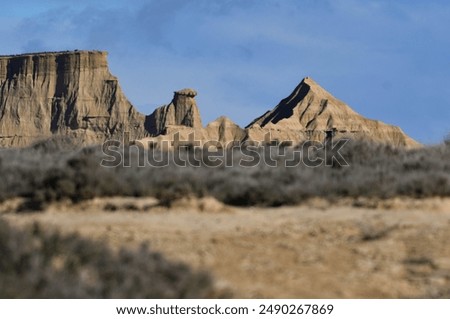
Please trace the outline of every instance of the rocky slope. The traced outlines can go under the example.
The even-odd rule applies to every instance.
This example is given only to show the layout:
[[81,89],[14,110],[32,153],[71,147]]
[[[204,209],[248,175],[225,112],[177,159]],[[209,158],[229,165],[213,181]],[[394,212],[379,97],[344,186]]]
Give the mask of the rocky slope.
[[418,143],[409,137],[398,127],[365,118],[354,111],[347,105],[333,96],[321,87],[313,79],[306,77],[301,82],[289,96],[281,101],[275,108],[256,119],[246,127],[248,140],[263,141],[266,134],[269,132],[272,140],[300,142],[307,140],[322,142],[328,137],[362,139],[404,147],[418,147]]
[[0,147],[28,145],[38,140],[43,139],[56,135],[68,135],[74,137],[83,144],[99,143],[108,138],[121,138],[124,132],[130,132],[131,138],[137,138],[145,136],[144,122],[145,117],[134,109],[123,93],[118,83],[118,79],[111,74],[108,68],[106,52],[94,51],[75,51],[71,52],[42,53],[0,57]]

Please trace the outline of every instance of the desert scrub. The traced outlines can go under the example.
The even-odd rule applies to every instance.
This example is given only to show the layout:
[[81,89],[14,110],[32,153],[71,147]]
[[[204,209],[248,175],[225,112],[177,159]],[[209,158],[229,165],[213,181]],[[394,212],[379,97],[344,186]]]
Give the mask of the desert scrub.
[[[100,166],[101,161],[105,158],[99,146],[72,150],[50,142],[24,149],[0,149],[0,200],[15,197],[23,197],[27,200],[22,210],[32,210],[41,209],[51,202],[65,200],[76,202],[96,197],[117,196],[152,196],[158,198],[163,205],[170,206],[172,202],[184,197],[196,197],[211,196],[227,204],[242,206],[275,206],[296,204],[310,197],[322,197],[326,198],[347,197],[390,198],[398,196],[406,196],[419,198],[437,196],[450,196],[450,144],[446,143],[412,150],[408,150],[360,141],[349,141],[342,149],[342,156],[348,162],[348,166],[320,166],[312,168],[302,164],[292,167],[281,165],[270,167],[262,163],[252,167],[245,167],[238,165],[243,155],[235,154],[232,158],[233,165],[213,167],[203,164],[198,167],[179,167],[172,160],[167,167],[137,166],[138,160],[144,161],[143,157],[135,153],[125,154],[130,160],[130,167],[119,166],[111,168]],[[276,155],[274,160],[281,164],[285,158],[292,158],[293,149],[285,149],[285,155]],[[261,149],[258,154],[262,158],[268,155]],[[323,157],[323,150],[318,150],[316,155]]]
[[153,252],[144,245],[137,250],[122,249],[117,252],[113,251],[105,244],[84,239],[76,235],[62,235],[56,231],[46,232],[37,224],[25,229],[15,229],[0,218],[0,289],[0,298],[202,298],[215,297],[211,279],[207,274],[191,271],[186,265],[170,262],[161,255]]

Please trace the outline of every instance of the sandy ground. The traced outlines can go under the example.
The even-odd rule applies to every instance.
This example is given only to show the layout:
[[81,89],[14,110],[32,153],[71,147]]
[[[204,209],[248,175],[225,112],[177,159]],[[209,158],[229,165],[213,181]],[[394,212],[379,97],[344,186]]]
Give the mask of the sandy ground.
[[36,220],[50,228],[55,227],[65,232],[76,232],[89,238],[105,240],[114,247],[127,246],[137,246],[146,240],[154,250],[162,252],[171,259],[182,261],[198,269],[205,269],[213,274],[218,286],[231,289],[236,297],[293,298],[355,298],[450,297],[450,199],[408,200],[398,199],[380,203],[363,200],[330,204],[318,199],[297,207],[286,207],[266,209],[256,208],[227,208],[211,199],[200,202],[186,200],[177,204],[172,208],[154,208],[155,201],[151,199],[99,199],[76,206],[61,205],[52,207],[43,213],[18,214],[9,212],[14,203],[7,203],[0,207],[0,213],[13,224],[21,226]]

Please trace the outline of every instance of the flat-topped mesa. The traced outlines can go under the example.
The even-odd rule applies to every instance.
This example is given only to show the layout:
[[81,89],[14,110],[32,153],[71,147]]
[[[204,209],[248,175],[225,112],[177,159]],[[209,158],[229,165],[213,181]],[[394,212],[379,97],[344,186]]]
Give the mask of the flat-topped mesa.
[[123,94],[117,79],[109,71],[107,60],[107,52],[99,51],[64,51],[17,55],[0,57],[0,146],[26,146],[38,140],[48,138],[54,135],[69,135],[77,138],[79,143],[86,144],[100,143],[108,138],[121,138],[124,132],[129,132],[132,138],[140,138],[145,136],[144,123],[144,116],[136,111]]
[[52,52],[30,53],[8,56],[4,55],[0,56],[0,82],[22,75],[30,75],[34,78],[54,72],[81,70],[84,69],[103,69],[103,71],[108,71],[107,52],[103,51],[65,51],[61,52]]
[[169,133],[169,131],[179,129],[183,127],[198,128],[202,128],[202,123],[195,97],[197,93],[195,90],[187,88],[174,92],[174,96],[170,104],[159,107],[150,115],[146,117],[145,127],[151,136],[157,136],[163,134]]
[[257,118],[246,127],[248,140],[263,141],[266,133],[270,132],[272,138],[282,141],[292,141],[296,143],[308,140],[323,142],[327,137],[365,139],[372,141],[404,147],[416,147],[420,145],[401,131],[398,127],[365,118],[351,109],[348,105],[337,99],[310,78],[306,76],[288,97],[282,100],[276,107]]

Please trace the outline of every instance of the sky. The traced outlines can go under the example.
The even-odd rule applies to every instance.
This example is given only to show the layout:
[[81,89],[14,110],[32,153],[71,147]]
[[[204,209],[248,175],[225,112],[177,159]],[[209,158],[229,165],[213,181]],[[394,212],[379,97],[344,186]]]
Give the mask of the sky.
[[222,115],[226,115],[243,127],[287,96],[305,76],[310,76],[323,87],[364,116],[399,126],[410,136],[425,144],[440,143],[450,130],[450,2],[445,0],[278,0],[114,0],[102,1],[74,0],[0,0],[0,55],[45,51],[74,50],[107,50],[111,72],[118,77],[123,90],[128,98],[141,113],[149,114],[157,107],[170,102],[174,91],[187,87],[194,88],[199,92],[197,100],[204,124]]

